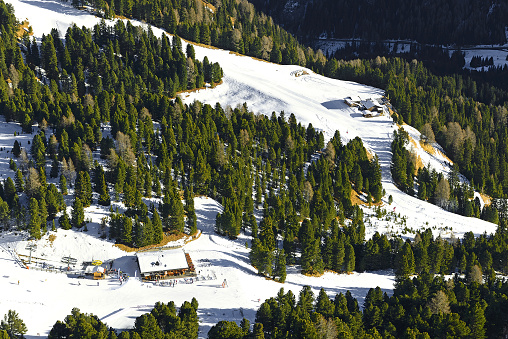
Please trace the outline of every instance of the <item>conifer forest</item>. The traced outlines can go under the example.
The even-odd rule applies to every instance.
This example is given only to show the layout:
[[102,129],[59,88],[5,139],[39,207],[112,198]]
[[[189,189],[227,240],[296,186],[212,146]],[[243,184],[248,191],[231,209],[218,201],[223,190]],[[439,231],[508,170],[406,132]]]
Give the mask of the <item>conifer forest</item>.
[[[241,321],[219,320],[209,330],[207,338],[507,338],[508,329],[508,67],[493,67],[494,60],[474,56],[470,67],[491,67],[482,72],[464,69],[464,53],[432,53],[434,45],[414,50],[409,56],[364,46],[388,39],[411,39],[423,44],[505,44],[508,8],[505,2],[457,1],[420,3],[393,1],[294,1],[224,0],[202,1],[180,0],[71,0],[72,7],[90,9],[103,20],[91,27],[73,25],[63,33],[55,27],[40,39],[17,32],[21,27],[11,4],[0,0],[0,113],[7,123],[19,123],[24,134],[34,133],[29,143],[13,142],[8,177],[0,182],[0,221],[2,232],[24,232],[34,241],[57,229],[87,231],[86,208],[96,205],[109,209],[101,227],[100,238],[133,250],[159,246],[167,236],[199,235],[194,197],[207,197],[218,202],[223,209],[215,217],[213,231],[226,240],[248,236],[248,262],[259,276],[281,284],[279,293],[259,303],[254,319]],[[453,167],[449,176],[419,163],[408,147],[411,139],[402,127],[392,135],[390,173],[395,185],[406,194],[474,220],[482,219],[497,225],[495,234],[466,232],[463,238],[436,236],[429,227],[405,233],[366,236],[367,208],[379,219],[399,220],[400,216],[385,207],[392,203],[383,188],[380,158],[367,150],[359,136],[345,142],[338,129],[327,140],[323,131],[281,110],[263,116],[244,103],[234,107],[182,101],[182,93],[221,86],[225,76],[221,63],[197,58],[194,45],[211,46],[276,64],[299,65],[319,75],[379,87],[394,108],[389,111],[395,125],[409,125],[421,132],[423,145],[440,144]],[[199,338],[199,301],[191,297],[179,307],[169,300],[157,302],[150,311],[136,318],[130,330],[115,330],[92,313],[75,308],[63,319],[56,319],[47,338]],[[392,294],[371,287],[362,304],[348,291],[314,291],[305,285],[297,295],[283,286],[290,270],[317,278],[328,272],[343,276],[366,271],[390,272],[396,278]],[[357,38],[362,41],[332,55],[313,49],[312,41],[322,34],[336,38]],[[14,310],[0,324],[0,338],[21,338],[28,330]],[[482,205],[474,191],[490,197],[490,204]],[[146,26],[134,25],[124,18],[141,20]],[[168,33],[157,37],[150,25]]]

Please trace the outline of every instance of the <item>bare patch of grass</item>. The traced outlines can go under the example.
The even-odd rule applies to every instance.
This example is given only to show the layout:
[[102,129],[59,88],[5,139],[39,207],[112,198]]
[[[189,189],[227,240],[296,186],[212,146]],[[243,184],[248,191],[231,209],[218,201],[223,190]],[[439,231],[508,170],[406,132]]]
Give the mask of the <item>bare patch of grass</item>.
[[229,54],[240,56],[251,58],[258,61],[269,63],[270,63],[272,62],[262,59],[251,56],[247,56],[237,52],[233,51],[229,51]]
[[310,277],[321,277],[324,273],[315,272],[313,273],[301,273],[304,275]]
[[57,236],[54,234],[50,234],[48,239],[50,243],[51,248],[53,245],[53,243]]
[[422,148],[423,149],[428,153],[432,155],[436,154],[436,150],[432,145],[421,140],[420,139],[419,143]]
[[479,193],[485,204],[487,206],[491,205],[492,201],[491,197],[483,193]]
[[451,164],[455,163],[444,153],[439,150],[436,150],[436,153],[440,155],[444,158]]
[[353,189],[351,191],[351,201],[352,205],[370,206],[380,206],[382,205],[382,201],[380,201],[376,203],[373,202],[369,205],[370,204],[366,202],[361,199],[359,194]]
[[163,239],[159,244],[155,244],[139,248],[132,247],[122,244],[115,244],[115,246],[122,250],[126,252],[135,252],[147,250],[165,246],[166,245],[170,242],[173,242],[181,239],[187,236],[185,233],[179,232],[172,232],[170,233],[165,233],[163,237]]
[[17,29],[16,35],[18,39],[21,39],[25,33],[27,33],[31,36],[33,35],[33,31],[31,31],[28,20],[27,18],[26,20],[22,21],[20,25],[18,27],[18,31]]
[[366,148],[366,152],[368,160],[371,161],[372,161],[373,158],[374,160],[374,154],[371,152]]
[[199,0],[203,5],[203,6],[212,11],[212,13],[215,13],[216,11],[216,7],[213,5],[203,0]]

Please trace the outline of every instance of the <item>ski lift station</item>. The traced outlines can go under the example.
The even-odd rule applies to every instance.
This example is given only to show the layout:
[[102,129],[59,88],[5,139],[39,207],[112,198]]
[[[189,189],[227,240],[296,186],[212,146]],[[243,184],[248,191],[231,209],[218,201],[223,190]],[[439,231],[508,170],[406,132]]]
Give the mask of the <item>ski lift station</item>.
[[189,277],[196,276],[195,269],[189,254],[185,252],[181,247],[177,249],[161,250],[154,251],[138,252],[136,255],[140,274],[143,280],[156,280]]

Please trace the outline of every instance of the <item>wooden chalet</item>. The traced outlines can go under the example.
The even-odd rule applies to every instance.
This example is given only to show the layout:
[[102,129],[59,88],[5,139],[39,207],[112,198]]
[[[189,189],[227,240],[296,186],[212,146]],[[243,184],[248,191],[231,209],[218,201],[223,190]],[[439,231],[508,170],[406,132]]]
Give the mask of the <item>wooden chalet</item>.
[[152,280],[171,279],[183,277],[191,277],[196,276],[195,269],[189,254],[184,252],[183,249],[170,249],[168,250],[163,250],[140,252],[136,253],[140,275],[143,280]]
[[344,100],[345,103],[350,107],[359,107],[361,104],[362,99],[359,97],[346,97]]

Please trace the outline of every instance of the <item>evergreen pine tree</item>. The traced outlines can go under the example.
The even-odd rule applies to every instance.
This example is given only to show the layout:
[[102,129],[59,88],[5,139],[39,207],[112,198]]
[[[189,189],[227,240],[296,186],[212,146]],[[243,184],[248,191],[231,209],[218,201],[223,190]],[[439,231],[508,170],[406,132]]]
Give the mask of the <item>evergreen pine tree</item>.
[[18,169],[16,173],[15,182],[15,184],[17,192],[23,192],[24,190],[24,182],[22,172]]
[[133,227],[132,220],[131,218],[124,215],[120,217],[120,233],[119,235],[120,239],[120,243],[126,244],[127,245],[131,245],[133,241]]
[[415,268],[415,261],[413,252],[409,241],[406,241],[401,249],[397,255],[396,262],[396,276],[403,278],[407,278],[409,275],[414,274]]
[[79,197],[76,197],[73,203],[71,215],[71,223],[72,227],[74,227],[79,228],[83,226],[85,222],[84,219],[84,208]]
[[13,154],[16,158],[20,156],[21,152],[21,150],[20,143],[16,140],[15,140],[12,151]]
[[39,201],[39,212],[41,225],[41,229],[43,232],[44,234],[46,231],[46,227],[48,215],[48,213],[46,201],[43,197]]
[[243,336],[245,337],[249,336],[250,332],[250,321],[248,319],[244,318],[243,318],[240,324],[240,328],[241,327],[243,332]]
[[29,229],[30,236],[35,238],[36,239],[40,239],[41,237],[41,224],[39,210],[39,205],[36,199],[31,197],[30,201],[29,208],[30,219],[28,227]]
[[136,215],[134,220],[132,234],[132,241],[135,247],[143,247],[147,245],[148,243],[144,227],[139,220],[137,215]]
[[311,222],[307,219],[302,222],[301,236],[302,250],[301,261],[302,273],[306,274],[310,274],[323,273],[324,267],[320,254],[319,248],[320,240],[319,238],[316,239],[314,235],[314,228]]
[[171,203],[169,212],[170,216],[169,225],[171,230],[182,232],[184,231],[184,227],[185,223],[184,218],[184,208],[177,189],[178,188],[174,187],[171,197]]
[[53,157],[52,165],[50,173],[50,177],[52,178],[56,178],[58,177],[59,169],[59,165],[58,160],[56,156]]
[[104,175],[104,171],[100,165],[99,165],[96,170],[95,176],[95,191],[99,193],[99,197],[98,201],[99,205],[106,206],[110,206],[111,202],[106,183]]
[[10,310],[4,315],[4,319],[0,322],[0,330],[6,331],[8,335],[8,338],[24,338],[24,334],[27,332],[27,328],[25,324],[16,311]]
[[67,230],[71,229],[72,226],[68,215],[65,209],[62,215],[59,219],[59,224],[61,229]]
[[249,255],[250,262],[252,266],[259,269],[261,260],[261,253],[262,255],[261,246],[262,246],[259,239],[257,238],[253,238],[252,241],[251,249]]
[[[486,334],[484,326],[486,322],[486,319],[484,313],[484,308],[480,302],[475,302],[472,306],[470,310],[470,315],[469,326],[471,330],[471,337],[476,339],[477,338],[482,339],[486,337]],[[481,302],[485,303],[484,301]]]
[[4,185],[4,191],[5,199],[7,202],[10,208],[12,208],[13,204],[13,200],[16,193],[16,188],[14,183],[10,176],[5,180]]
[[259,233],[259,238],[263,246],[268,250],[273,251],[275,248],[275,239],[273,231],[273,225],[272,218],[268,216],[264,218],[263,218],[260,224],[261,230],[260,235]]
[[187,227],[189,228],[190,232],[189,234],[194,235],[197,231],[197,219],[194,206],[194,195],[192,190],[192,186],[188,186],[185,190],[184,192],[185,200],[185,210],[187,217]]
[[264,334],[263,325],[264,324],[256,322],[254,325],[252,334],[252,338],[255,339],[263,339],[265,338]]
[[[81,202],[84,206],[88,206],[91,204],[91,198],[90,201],[88,199],[88,190],[86,176],[88,173],[84,171],[80,171],[77,176],[75,180],[75,186],[74,184],[75,190],[75,197],[79,198]],[[89,203],[88,205],[87,205],[88,201]]]
[[154,208],[153,217],[153,225],[154,236],[153,240],[155,244],[158,244],[162,242],[164,234],[163,231],[162,222],[159,215],[156,208],[155,210]]
[[67,181],[64,175],[60,175],[60,190],[63,196],[68,194],[67,187]]
[[332,262],[332,267],[335,272],[341,272],[344,264],[345,254],[345,249],[343,237],[340,237],[334,247]]
[[345,247],[344,266],[344,270],[349,273],[350,272],[354,271],[356,262],[355,252],[353,247],[352,245],[348,243]]
[[286,271],[286,256],[284,252],[284,249],[281,249],[277,251],[276,265],[275,269],[274,276],[277,277],[279,282],[284,283],[286,279],[287,274]]

